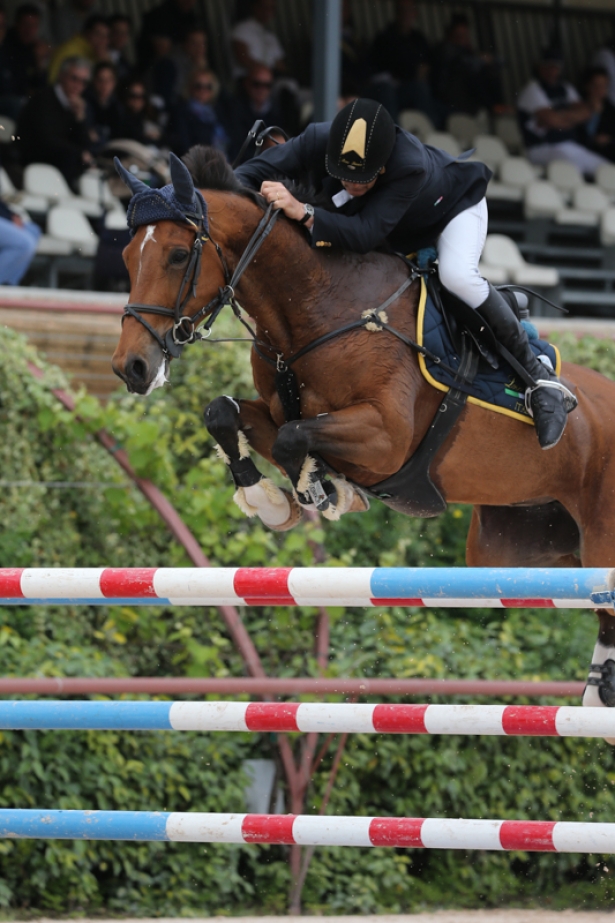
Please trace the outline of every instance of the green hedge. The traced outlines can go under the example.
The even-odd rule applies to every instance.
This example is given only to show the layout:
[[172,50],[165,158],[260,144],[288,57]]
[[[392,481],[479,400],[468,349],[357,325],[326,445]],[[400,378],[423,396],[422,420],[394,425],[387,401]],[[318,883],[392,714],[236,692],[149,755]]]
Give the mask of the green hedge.
[[[215,565],[299,565],[311,563],[309,539],[324,540],[331,565],[462,565],[470,510],[459,506],[433,521],[409,520],[375,504],[369,513],[320,528],[309,524],[281,537],[244,518],[231,502],[233,490],[201,421],[204,404],[221,393],[253,394],[244,345],[194,346],[172,370],[172,383],[145,400],[120,393],[104,408],[83,393],[78,400],[81,423],[59,405],[48,388],[65,383],[55,368],[40,383],[30,375],[26,362],[34,358],[21,338],[6,330],[0,344],[1,564],[5,566],[185,566],[189,562],[143,499],[89,434],[103,424],[126,447],[138,473],[152,478],[174,503]],[[615,766],[612,749],[599,740],[354,736],[349,739],[328,813],[521,818],[613,821]],[[0,841],[0,904],[5,907],[63,913],[106,911],[136,915],[181,915],[285,911],[290,883],[285,848],[82,842]],[[0,805],[11,807],[241,811],[243,807],[243,759],[275,754],[273,736],[95,732],[13,732],[0,735]],[[330,675],[584,679],[597,631],[592,616],[580,612],[387,609],[332,609]],[[473,907],[538,901],[555,906],[607,906],[614,894],[612,873],[601,857],[319,848],[315,853],[303,894],[306,910],[337,913],[414,910],[444,905]],[[244,670],[215,609],[72,607],[3,608],[0,621],[0,675],[89,676],[159,675],[240,676]],[[268,671],[275,675],[317,674],[313,652],[314,609],[245,609],[244,617]],[[609,374],[614,362],[611,342],[561,340],[563,352]],[[309,790],[307,810],[317,812],[331,766],[333,745]],[[91,482],[92,488],[52,489],[41,481]]]

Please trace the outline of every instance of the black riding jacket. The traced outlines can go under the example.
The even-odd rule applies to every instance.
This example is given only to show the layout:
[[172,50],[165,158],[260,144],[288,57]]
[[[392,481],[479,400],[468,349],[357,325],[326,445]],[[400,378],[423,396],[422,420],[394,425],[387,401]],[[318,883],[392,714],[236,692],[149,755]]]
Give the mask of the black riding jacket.
[[[396,142],[383,174],[379,176],[373,189],[363,196],[353,198],[338,208],[332,203],[333,212],[317,206],[311,235],[313,246],[338,248],[365,253],[383,245],[407,254],[420,248],[434,244],[445,226],[456,216],[482,199],[492,174],[486,165],[476,162],[459,162],[443,151],[421,143],[415,136],[397,127]],[[332,198],[343,189],[342,184],[327,173],[325,162],[330,123],[314,123],[295,139],[266,151],[237,168],[236,175],[243,184],[257,190],[263,181],[287,178]]]

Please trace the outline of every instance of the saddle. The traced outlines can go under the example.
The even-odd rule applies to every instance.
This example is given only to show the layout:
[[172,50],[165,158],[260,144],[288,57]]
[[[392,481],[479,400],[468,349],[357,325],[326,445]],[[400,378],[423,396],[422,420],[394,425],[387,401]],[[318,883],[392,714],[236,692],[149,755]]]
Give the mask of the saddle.
[[[532,420],[525,406],[524,393],[527,382],[525,370],[500,345],[489,327],[479,314],[443,287],[432,264],[422,278],[422,290],[417,321],[417,342],[428,354],[418,354],[419,366],[424,377],[434,387],[446,393],[427,432],[411,458],[396,474],[364,491],[399,512],[422,518],[437,516],[447,508],[446,500],[431,479],[430,470],[432,462],[457,422],[468,401],[533,425]],[[559,353],[556,348],[538,339],[536,331],[532,328],[527,332],[536,355],[546,358],[558,375],[561,365]],[[513,292],[503,290],[503,294],[521,321],[519,306]]]

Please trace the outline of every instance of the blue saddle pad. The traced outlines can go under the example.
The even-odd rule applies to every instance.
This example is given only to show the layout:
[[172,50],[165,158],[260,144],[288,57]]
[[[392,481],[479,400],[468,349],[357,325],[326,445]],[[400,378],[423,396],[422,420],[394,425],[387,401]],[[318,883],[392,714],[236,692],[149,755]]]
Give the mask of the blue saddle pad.
[[[531,424],[533,420],[526,411],[524,398],[525,386],[518,378],[510,366],[500,358],[500,368],[494,369],[481,357],[476,377],[471,386],[463,386],[459,389],[468,394],[468,402]],[[451,339],[443,316],[433,303],[423,278],[417,321],[417,341],[443,360],[450,368],[458,370],[460,358]],[[430,384],[441,391],[448,391],[453,384],[452,376],[435,363],[419,355],[419,364],[423,375]],[[558,349],[545,341],[536,338],[536,332],[532,329],[528,331],[531,347],[537,356],[547,356],[556,374],[560,374],[561,358]]]

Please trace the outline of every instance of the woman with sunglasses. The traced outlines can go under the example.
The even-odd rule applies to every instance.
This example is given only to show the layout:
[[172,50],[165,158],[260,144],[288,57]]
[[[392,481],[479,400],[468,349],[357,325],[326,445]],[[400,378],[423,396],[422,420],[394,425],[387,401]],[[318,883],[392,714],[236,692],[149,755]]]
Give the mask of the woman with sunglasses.
[[138,79],[134,79],[123,87],[121,95],[121,114],[117,127],[111,137],[113,139],[117,138],[133,140],[145,145],[157,144],[161,136],[161,130],[157,122],[156,112],[149,104],[144,83]]
[[168,142],[171,149],[180,157],[195,145],[207,145],[225,151],[228,140],[227,135],[219,119],[215,104],[219,89],[218,79],[210,69],[202,68],[193,73],[189,82],[189,99],[178,102],[171,113],[168,129]]

